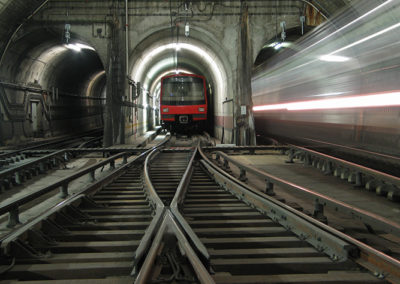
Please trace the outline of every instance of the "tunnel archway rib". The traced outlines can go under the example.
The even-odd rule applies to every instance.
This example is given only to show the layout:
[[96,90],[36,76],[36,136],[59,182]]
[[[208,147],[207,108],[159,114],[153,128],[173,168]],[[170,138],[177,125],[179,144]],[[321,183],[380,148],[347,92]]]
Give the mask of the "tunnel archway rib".
[[[232,95],[232,84],[233,72],[227,56],[219,45],[213,39],[209,38],[208,31],[194,30],[190,37],[181,37],[177,43],[175,38],[171,39],[171,35],[170,30],[164,28],[142,40],[133,50],[130,56],[130,75],[134,81],[143,83],[143,87],[152,90],[157,83],[156,81],[160,79],[160,75],[175,68],[187,70],[190,72],[204,75],[209,83],[213,86],[213,95],[210,103],[215,106],[213,115],[218,117],[222,112],[221,106],[224,100]],[[147,104],[146,100],[140,100],[140,104]],[[176,65],[176,54],[178,52],[178,62]]]
[[[2,104],[6,109],[8,105],[13,105],[5,119],[1,121],[2,135],[1,143],[18,143],[33,137],[45,137],[80,131],[84,131],[102,126],[102,103],[98,98],[104,95],[104,90],[106,82],[105,76],[98,77],[94,88],[88,89],[95,75],[104,70],[103,64],[97,52],[91,47],[80,40],[75,42],[81,44],[81,52],[73,51],[63,44],[58,37],[59,33],[54,30],[32,27],[24,32],[17,41],[12,44],[10,51],[4,59],[0,72],[1,84],[4,89]],[[35,109],[35,116],[38,121],[33,121],[31,114],[33,105]],[[19,113],[26,113],[21,117],[16,117]]]

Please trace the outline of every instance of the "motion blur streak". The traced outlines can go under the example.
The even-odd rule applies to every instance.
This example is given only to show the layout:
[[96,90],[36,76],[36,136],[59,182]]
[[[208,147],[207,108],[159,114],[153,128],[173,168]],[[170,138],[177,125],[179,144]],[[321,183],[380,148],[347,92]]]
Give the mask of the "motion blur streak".
[[375,13],[376,12],[377,12],[382,8],[394,0],[388,0],[382,4],[372,9],[368,12],[359,17],[347,24],[340,28],[334,32],[331,33],[327,36],[307,47],[307,49],[312,47],[329,38],[340,32],[350,26],[357,23],[359,21],[360,21],[366,17]]
[[285,109],[290,111],[295,110],[329,109],[355,108],[362,107],[379,107],[400,106],[400,92],[392,92],[390,93],[378,94],[361,96],[357,96],[341,98],[326,99],[297,102],[281,104],[264,105],[258,106],[253,107],[253,111],[278,110],[283,110]]
[[333,52],[328,55],[333,55],[339,52],[343,51],[352,47],[360,44],[379,36],[384,34],[397,28],[400,27],[400,23],[398,23],[396,24],[391,26],[378,32],[371,35],[363,38],[355,42],[337,50]]

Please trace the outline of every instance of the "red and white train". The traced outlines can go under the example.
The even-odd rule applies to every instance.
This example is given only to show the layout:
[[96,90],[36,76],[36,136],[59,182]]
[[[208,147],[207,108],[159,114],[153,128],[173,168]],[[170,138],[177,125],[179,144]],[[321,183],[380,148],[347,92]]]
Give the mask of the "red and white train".
[[161,82],[160,107],[162,127],[172,132],[186,132],[195,129],[203,129],[207,120],[207,113],[208,109],[206,81],[204,76],[192,74],[181,73],[162,77]]

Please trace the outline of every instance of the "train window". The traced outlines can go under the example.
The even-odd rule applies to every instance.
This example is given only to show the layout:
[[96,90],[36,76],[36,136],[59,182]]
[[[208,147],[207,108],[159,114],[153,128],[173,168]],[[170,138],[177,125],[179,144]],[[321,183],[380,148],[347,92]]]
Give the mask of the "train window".
[[185,76],[179,77],[168,77],[163,79],[162,86],[162,94],[161,103],[165,105],[184,105],[201,104],[205,104],[205,99],[204,82],[202,78],[195,77],[189,76]]

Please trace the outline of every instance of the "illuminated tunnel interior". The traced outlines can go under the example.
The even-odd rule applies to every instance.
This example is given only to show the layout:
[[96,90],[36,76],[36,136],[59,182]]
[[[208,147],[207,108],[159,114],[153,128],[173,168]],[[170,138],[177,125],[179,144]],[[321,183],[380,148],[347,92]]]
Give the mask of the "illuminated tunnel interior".
[[[178,72],[195,74],[204,76],[210,91],[209,95],[208,128],[205,130],[212,134],[214,131],[213,127],[215,118],[221,110],[217,108],[219,103],[227,97],[227,69],[224,65],[223,60],[219,59],[224,56],[218,53],[205,42],[211,42],[200,38],[205,36],[195,32],[190,38],[180,38],[178,42],[170,37],[170,30],[164,30],[152,35],[140,43],[132,55],[131,76],[137,82],[142,82],[142,87],[149,92],[149,96],[142,96],[141,103],[146,106],[151,106],[157,109],[159,108],[159,99],[160,81],[163,76],[174,74]],[[142,120],[146,121],[147,119],[144,115]],[[199,39],[201,40],[196,39],[196,34]]]

